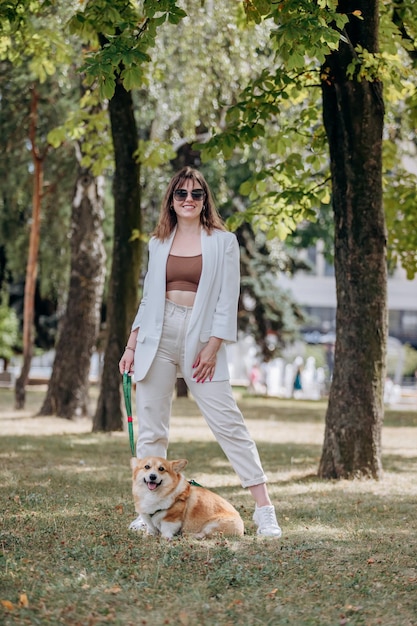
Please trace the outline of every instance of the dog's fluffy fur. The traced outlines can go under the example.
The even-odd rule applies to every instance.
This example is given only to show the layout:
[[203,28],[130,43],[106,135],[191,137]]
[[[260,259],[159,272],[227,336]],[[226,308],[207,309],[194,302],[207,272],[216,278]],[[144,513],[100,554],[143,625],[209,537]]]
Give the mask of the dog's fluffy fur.
[[202,487],[191,485],[181,473],[187,464],[187,460],[183,459],[169,461],[159,457],[148,457],[141,459],[131,458],[132,474],[132,491],[136,510],[147,525],[148,533],[152,535],[161,535],[169,540],[179,533],[191,534],[197,538],[211,537],[216,534],[222,534],[226,536],[240,536],[244,534],[244,527],[243,522],[237,510],[228,502],[220,496],[209,490]]

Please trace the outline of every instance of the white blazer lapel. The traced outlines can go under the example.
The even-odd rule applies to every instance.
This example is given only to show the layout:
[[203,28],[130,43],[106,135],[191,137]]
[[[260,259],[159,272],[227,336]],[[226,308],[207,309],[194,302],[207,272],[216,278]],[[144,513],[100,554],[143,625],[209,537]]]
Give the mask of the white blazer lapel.
[[167,261],[170,251],[175,233],[175,229],[168,239],[159,243],[159,246],[156,252],[157,257],[156,262],[158,270],[158,274],[155,278],[155,283],[154,288],[156,287],[155,292],[159,295],[159,300],[155,314],[157,321],[158,332],[162,327],[164,315],[166,292],[166,269]]

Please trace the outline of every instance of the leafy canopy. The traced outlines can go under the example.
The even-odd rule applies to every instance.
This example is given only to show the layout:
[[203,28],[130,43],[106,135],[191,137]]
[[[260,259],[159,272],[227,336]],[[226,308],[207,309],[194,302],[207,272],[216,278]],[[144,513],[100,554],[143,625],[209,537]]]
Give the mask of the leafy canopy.
[[14,2],[7,0],[1,6],[2,15],[0,22],[0,60],[9,60],[15,67],[28,66],[34,80],[44,83],[48,77],[53,76],[59,66],[67,66],[71,64],[73,50],[71,42],[63,34],[63,26],[68,16],[70,5],[51,0],[18,0]]
[[[274,62],[266,64],[261,73],[244,88],[238,101],[229,107],[225,124],[208,142],[199,145],[207,162],[220,153],[227,159],[245,145],[266,149],[267,155],[250,178],[242,184],[240,191],[248,197],[249,206],[229,219],[233,229],[248,220],[272,237],[284,238],[305,220],[314,221],[331,199],[328,148],[321,117],[321,86],[327,75],[326,59],[343,42],[350,43],[345,27],[349,20],[363,20],[361,12],[356,10],[349,14],[340,11],[338,1],[332,0],[274,2],[270,0],[243,0],[247,21],[270,24],[269,46],[275,53]],[[401,261],[410,278],[417,272],[417,255],[416,251],[417,213],[414,208],[415,174],[404,169],[404,154],[416,154],[415,120],[417,115],[416,76],[414,61],[416,57],[415,35],[417,31],[417,6],[410,4],[381,2],[380,21],[380,52],[372,54],[359,46],[352,52],[352,60],[347,69],[347,80],[378,80],[384,83],[388,119],[395,122],[396,132],[385,137],[384,155],[391,155],[384,163],[385,204],[389,236],[389,252],[393,261]]]
[[141,87],[145,81],[144,65],[151,60],[148,50],[154,46],[158,27],[167,21],[172,24],[178,24],[186,15],[185,11],[178,6],[175,0],[145,0],[139,3],[131,0],[90,0],[83,10],[77,11],[70,21],[70,30],[90,42],[90,50],[86,56],[83,68],[90,84],[98,80],[100,98],[109,99],[113,96],[117,77],[120,77],[126,91]]

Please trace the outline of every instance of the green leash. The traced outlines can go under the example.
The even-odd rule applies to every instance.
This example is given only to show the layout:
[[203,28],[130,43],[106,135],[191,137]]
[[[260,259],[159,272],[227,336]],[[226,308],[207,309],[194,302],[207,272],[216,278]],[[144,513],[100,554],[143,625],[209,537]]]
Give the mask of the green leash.
[[202,487],[202,485],[201,485],[194,480],[195,479],[191,479],[187,481],[193,486]]
[[131,402],[131,378],[126,371],[123,375],[123,386],[125,405],[127,414],[127,418],[129,437],[131,453],[134,458],[136,456],[135,449],[133,428],[133,424]]

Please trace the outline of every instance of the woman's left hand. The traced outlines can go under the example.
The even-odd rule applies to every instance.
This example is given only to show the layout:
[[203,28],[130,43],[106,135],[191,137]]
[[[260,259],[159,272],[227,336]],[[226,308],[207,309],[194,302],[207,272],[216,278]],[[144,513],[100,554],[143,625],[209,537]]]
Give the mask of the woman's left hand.
[[192,366],[194,370],[193,377],[197,382],[205,382],[207,379],[211,381],[214,375],[216,364],[216,355],[222,343],[222,340],[216,337],[210,337],[210,338],[207,344],[198,354]]

